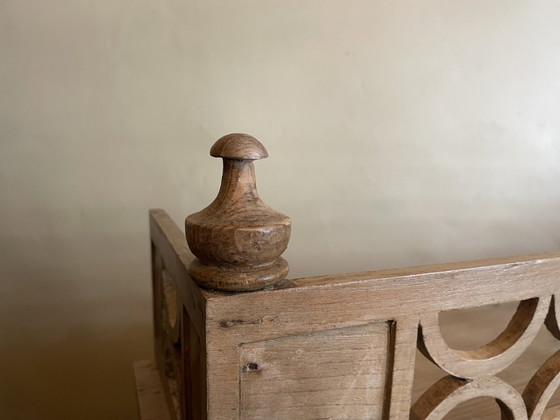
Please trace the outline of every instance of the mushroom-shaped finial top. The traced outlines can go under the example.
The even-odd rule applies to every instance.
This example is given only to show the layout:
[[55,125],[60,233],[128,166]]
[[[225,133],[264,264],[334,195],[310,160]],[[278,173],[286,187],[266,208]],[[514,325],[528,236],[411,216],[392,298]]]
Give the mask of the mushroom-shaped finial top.
[[210,155],[214,157],[219,157],[228,159],[243,160],[258,160],[268,157],[268,153],[266,149],[259,140],[249,135],[238,133],[233,133],[222,137],[213,145],[210,151]]

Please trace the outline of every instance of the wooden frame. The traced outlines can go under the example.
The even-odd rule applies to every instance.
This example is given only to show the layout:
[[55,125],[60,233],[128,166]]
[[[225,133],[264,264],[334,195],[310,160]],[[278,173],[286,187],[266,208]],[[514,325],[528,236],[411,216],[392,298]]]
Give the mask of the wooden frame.
[[[560,340],[560,304],[555,298],[560,288],[560,253],[547,254],[287,280],[288,263],[280,257],[290,237],[290,218],[267,207],[258,197],[252,160],[268,156],[265,148],[255,139],[245,134],[232,134],[219,139],[210,154],[225,159],[221,190],[211,206],[186,218],[186,236],[162,209],[150,211],[156,362],[171,417],[178,420],[275,419],[442,419],[460,404],[478,397],[490,397],[498,403],[502,419],[529,420],[560,418],[560,409],[549,404],[560,381],[560,350],[550,356],[534,374],[521,392],[498,375],[522,356],[545,324],[555,340]],[[504,331],[479,348],[458,350],[449,345],[441,330],[440,313],[509,302],[519,303]],[[412,397],[417,349],[446,375],[430,383],[417,399]]]
[[[548,398],[560,380],[559,356],[555,354],[533,378],[522,395],[494,375],[516,360],[532,341],[544,322],[558,339],[557,302],[552,298],[559,288],[560,253],[555,253],[491,260],[288,280],[275,289],[248,293],[230,293],[205,290],[196,285],[188,275],[188,267],[194,258],[188,249],[182,232],[163,210],[152,210],[150,217],[153,256],[156,352],[170,406],[177,406],[180,419],[345,418],[428,419],[441,417],[460,402],[480,395],[495,397],[501,402],[505,419],[541,419]],[[521,302],[515,316],[502,334],[489,344],[470,352],[452,350],[439,333],[438,312],[513,301]],[[416,342],[421,350],[449,375],[429,389],[410,409]],[[317,360],[320,355],[312,349],[328,346],[330,360]],[[175,290],[166,300],[162,280],[165,276]],[[293,378],[307,377],[307,384],[293,388]],[[307,401],[314,392],[314,405],[296,402],[300,393]],[[328,372],[338,372],[335,381],[317,367],[329,365]],[[170,296],[180,310],[169,310]],[[350,377],[368,385],[353,386]],[[171,313],[176,317],[172,322],[162,317]],[[307,371],[292,371],[308,365]],[[177,386],[168,384],[174,376]]]

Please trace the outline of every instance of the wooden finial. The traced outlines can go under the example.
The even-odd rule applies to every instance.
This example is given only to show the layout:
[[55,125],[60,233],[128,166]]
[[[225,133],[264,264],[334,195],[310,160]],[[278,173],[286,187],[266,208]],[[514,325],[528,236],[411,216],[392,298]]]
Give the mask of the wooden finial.
[[185,221],[186,238],[190,249],[197,258],[189,267],[190,276],[200,285],[207,288],[231,291],[248,291],[261,289],[274,284],[286,277],[289,268],[287,262],[280,256],[287,247],[291,231],[291,221],[289,217],[272,209],[261,201],[257,191],[253,161],[268,157],[265,147],[256,139],[246,134],[229,134],[219,139],[210,150],[211,156],[223,158],[223,172],[220,190],[215,200],[207,207],[201,211],[188,216]]

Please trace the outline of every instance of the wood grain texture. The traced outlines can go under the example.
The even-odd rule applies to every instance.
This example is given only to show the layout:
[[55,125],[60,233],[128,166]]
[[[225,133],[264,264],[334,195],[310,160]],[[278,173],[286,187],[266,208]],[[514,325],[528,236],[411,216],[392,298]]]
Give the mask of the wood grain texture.
[[455,376],[465,378],[474,378],[496,374],[504,369],[519,357],[533,341],[540,329],[548,312],[550,304],[550,297],[528,299],[521,302],[511,320],[503,331],[495,338],[487,344],[472,350],[459,350],[453,349],[444,341],[439,323],[439,315],[434,312],[421,315],[419,341],[418,348],[422,353],[445,371]]
[[[507,325],[517,307],[517,303],[508,303],[456,311],[452,311],[442,314],[440,322],[445,339],[453,348],[460,349],[478,348],[481,343],[491,342]],[[534,374],[551,354],[560,349],[560,342],[552,337],[546,329],[542,326],[537,336],[524,353],[509,366],[496,375],[501,379],[512,386],[521,394]],[[498,405],[490,398],[477,398],[460,404],[459,408],[453,410],[447,417],[451,420],[493,420],[500,417]],[[446,374],[418,351],[416,359],[412,400],[416,401],[420,395]],[[560,395],[554,395],[550,402],[551,406],[557,406],[560,402]]]
[[411,420],[438,420],[442,418],[462,402],[483,396],[495,398],[501,408],[502,420],[527,420],[527,414],[526,409],[520,394],[509,384],[495,377],[490,376],[468,381],[450,376],[446,376],[438,381],[423,394],[411,408]]
[[[542,365],[529,382],[523,393],[523,398],[527,407],[530,418],[532,420],[540,419],[544,414],[549,403],[554,393],[560,385],[560,350],[553,355]],[[547,415],[552,416],[552,409]]]
[[[342,327],[398,318],[416,317],[420,314],[488,305],[497,303],[530,299],[540,295],[549,296],[560,288],[560,252],[479,262],[474,264],[464,263],[417,267],[408,269],[349,274],[297,280],[290,282],[281,289],[233,295],[217,294],[209,299],[207,309],[207,321],[218,326],[233,319],[239,321],[231,328],[226,329],[221,333],[225,338],[234,335],[241,331],[254,333],[258,340],[272,339],[282,334],[300,334],[307,331]],[[271,315],[270,308],[283,308],[289,305],[289,311],[279,311]],[[259,328],[266,318],[269,328]]]
[[268,153],[264,146],[257,140],[253,137],[249,135],[241,133],[233,133],[221,137],[212,147],[210,151],[210,156],[238,160],[258,160],[268,157]]
[[[463,311],[453,311],[445,315],[442,324],[446,339],[458,348],[467,347],[472,343],[481,340],[481,342],[490,341],[501,329],[500,325],[507,321],[515,309],[515,304],[493,305],[482,308],[476,308]],[[560,348],[560,342],[556,341],[547,331],[541,329],[535,341],[519,359],[499,374],[500,378],[515,387],[518,392],[522,392],[530,378],[549,355]],[[454,410],[451,414],[450,420],[495,420],[497,414],[492,401],[476,399],[461,405],[460,411]],[[432,384],[443,375],[442,371],[418,353],[414,374],[414,385],[412,397],[413,401]],[[542,420],[557,420],[560,416],[556,406],[560,404],[560,396],[556,396],[549,402],[552,406],[550,412],[543,415]],[[166,415],[164,403],[153,406],[154,412],[162,415]],[[399,419],[408,419],[409,404],[405,404],[406,410],[399,416],[390,418]],[[158,383],[157,388],[161,390],[160,378],[156,376],[152,380]],[[138,391],[139,404],[145,396],[142,392]],[[145,418],[141,416],[141,420],[148,420],[152,417]],[[137,376],[137,387],[141,383]],[[411,370],[403,369],[408,375]],[[415,353],[414,346],[411,351]]]
[[406,419],[409,415],[412,397],[413,378],[415,369],[415,361],[416,349],[413,343],[416,343],[417,335],[418,318],[410,317],[412,318],[398,319],[392,322],[392,341],[388,348],[389,364],[388,377],[386,383],[386,392],[384,401],[385,405],[384,417],[391,420]]
[[542,416],[539,420],[556,420],[560,419],[560,407],[551,407],[547,409],[546,409]]
[[187,217],[185,221],[185,229],[187,241],[191,251],[199,258],[189,266],[189,273],[198,284],[206,288],[235,291],[247,291],[261,289],[274,284],[285,278],[288,272],[288,263],[280,257],[287,247],[291,231],[291,219],[285,215],[274,210],[262,202],[257,191],[253,160],[269,156],[265,148],[257,139],[245,134],[230,134],[219,139],[211,149],[211,156],[223,157],[223,172],[221,186],[216,198],[208,207]]
[[384,399],[386,386],[386,373],[389,363],[387,349],[390,342],[391,324],[384,322],[340,329],[324,331],[241,345],[240,367],[241,419],[286,419],[353,418],[358,419],[379,418],[383,417],[383,404],[378,403]]
[[[407,419],[412,405],[416,418],[440,418],[452,411],[453,420],[488,418],[483,404],[468,405],[477,397],[496,398],[504,419],[527,418],[527,409],[546,417],[555,415],[555,397],[545,410],[544,405],[556,383],[544,374],[538,374],[527,388],[525,401],[521,395],[531,376],[560,345],[551,335],[542,342],[544,322],[554,335],[556,303],[549,303],[559,289],[560,253],[555,253],[491,260],[288,280],[272,289],[245,293],[230,293],[202,289],[191,277],[187,268],[195,259],[186,247],[182,233],[162,210],[151,213],[152,242],[155,250],[154,272],[162,271],[175,286],[175,291],[154,300],[165,307],[155,319],[159,322],[172,324],[169,301],[175,292],[182,304],[181,337],[174,345],[181,350],[184,381],[181,419],[342,418]],[[485,325],[469,330],[461,318],[454,318],[458,327],[450,334],[443,332],[441,313],[482,307],[495,308],[496,304],[510,302],[519,307],[504,318],[504,326],[472,348],[454,343],[453,337],[476,336],[487,329]],[[173,329],[162,328],[159,340],[173,342]],[[425,354],[444,369],[435,366],[416,353],[417,340]],[[468,407],[465,415],[455,416],[454,406]],[[446,370],[457,376],[440,381]],[[489,324],[494,324],[490,311],[485,313]],[[532,342],[541,342],[535,351]]]

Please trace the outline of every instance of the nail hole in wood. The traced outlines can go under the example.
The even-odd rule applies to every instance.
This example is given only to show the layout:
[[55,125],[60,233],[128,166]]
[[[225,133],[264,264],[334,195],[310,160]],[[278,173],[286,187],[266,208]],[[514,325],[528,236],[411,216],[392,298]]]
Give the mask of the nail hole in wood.
[[259,370],[259,365],[256,363],[250,362],[252,363],[247,363],[244,368],[245,371],[255,371]]

